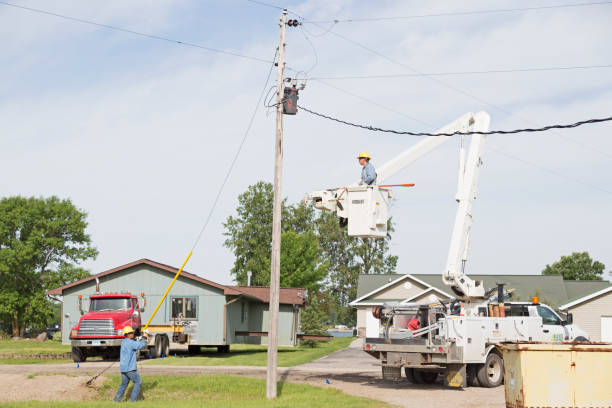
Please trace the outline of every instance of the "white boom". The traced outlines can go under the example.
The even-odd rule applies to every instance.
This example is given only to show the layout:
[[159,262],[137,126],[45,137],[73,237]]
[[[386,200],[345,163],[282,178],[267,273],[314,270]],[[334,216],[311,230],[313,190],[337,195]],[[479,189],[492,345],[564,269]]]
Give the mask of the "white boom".
[[[349,187],[336,189],[316,191],[306,195],[305,200],[312,200],[315,208],[335,212],[348,222],[350,236],[383,238],[386,234],[387,200],[391,195],[391,191],[377,187],[417,160],[452,138],[443,136],[430,136],[412,146],[377,169],[376,186],[357,186],[359,181]],[[459,205],[456,216],[446,267],[443,274],[443,282],[452,288],[457,296],[463,298],[475,298],[484,297],[485,292],[482,282],[473,280],[465,275],[464,270],[469,244],[469,237],[472,220],[471,210],[473,201],[476,197],[478,177],[485,135],[473,135],[466,162],[463,144],[463,135],[460,153],[457,199]],[[478,131],[487,131],[491,117],[485,112],[475,114],[468,113],[440,129],[435,133],[446,133]],[[364,195],[372,198],[362,199]]]

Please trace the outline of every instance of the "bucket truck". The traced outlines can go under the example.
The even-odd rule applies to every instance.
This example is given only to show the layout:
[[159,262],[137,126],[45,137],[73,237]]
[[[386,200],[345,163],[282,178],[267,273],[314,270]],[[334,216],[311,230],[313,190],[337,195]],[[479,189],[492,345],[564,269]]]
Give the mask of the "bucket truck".
[[[412,383],[432,383],[442,374],[446,386],[465,387],[469,384],[490,387],[498,386],[503,380],[503,361],[498,346],[502,342],[588,340],[588,335],[573,323],[571,314],[564,320],[548,306],[537,302],[507,302],[513,292],[502,287],[486,289],[482,282],[471,279],[465,273],[472,217],[472,205],[477,195],[477,185],[486,135],[472,134],[469,151],[465,149],[466,135],[461,135],[458,183],[456,198],[458,206],[445,268],[442,274],[442,281],[450,287],[455,297],[430,304],[406,303],[393,303],[375,307],[371,313],[382,323],[380,336],[364,338],[363,350],[381,362],[383,379],[399,380],[403,367],[406,376]],[[318,209],[336,212],[341,219],[347,218],[349,236],[383,237],[386,232],[387,203],[392,192],[374,185],[317,191],[307,195]],[[441,145],[452,137],[429,136],[378,169],[377,183],[381,184],[396,173]],[[441,129],[437,133],[469,132],[488,131],[490,118],[486,112],[469,113]],[[418,329],[412,331],[407,325],[411,319],[418,319]]]

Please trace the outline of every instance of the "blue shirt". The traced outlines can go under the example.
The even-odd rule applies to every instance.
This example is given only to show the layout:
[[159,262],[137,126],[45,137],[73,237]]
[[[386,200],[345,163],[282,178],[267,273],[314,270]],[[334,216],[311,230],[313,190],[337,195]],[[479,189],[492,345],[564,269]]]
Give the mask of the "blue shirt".
[[375,180],[377,176],[374,167],[371,163],[368,162],[362,169],[361,179],[364,184],[371,185]]
[[138,341],[130,339],[126,337],[122,341],[120,351],[120,370],[122,373],[137,370],[137,352],[146,345],[146,341],[142,340]]

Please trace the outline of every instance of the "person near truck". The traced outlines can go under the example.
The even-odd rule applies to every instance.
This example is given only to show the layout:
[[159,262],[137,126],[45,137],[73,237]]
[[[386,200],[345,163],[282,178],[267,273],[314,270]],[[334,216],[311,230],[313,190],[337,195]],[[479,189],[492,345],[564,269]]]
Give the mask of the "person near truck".
[[[139,394],[142,381],[137,370],[137,357],[140,349],[146,346],[147,343],[145,339],[135,340],[135,334],[132,327],[126,326],[123,330],[124,338],[122,341],[120,351],[120,360],[121,384],[113,400],[118,402],[123,399],[124,393],[131,380],[134,384],[131,394],[130,399],[133,402],[137,400]],[[143,335],[148,340],[148,333],[144,332]]]
[[362,152],[358,157],[359,163],[362,167],[361,178],[360,184],[372,185],[375,181],[377,177],[377,175],[373,165],[370,163],[371,157],[368,152]]

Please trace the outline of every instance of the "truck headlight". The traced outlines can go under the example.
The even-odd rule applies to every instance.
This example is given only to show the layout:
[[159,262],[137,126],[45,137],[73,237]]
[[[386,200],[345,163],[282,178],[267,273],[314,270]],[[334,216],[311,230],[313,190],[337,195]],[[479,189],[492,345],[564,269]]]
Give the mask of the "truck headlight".
[[117,336],[122,336],[123,334],[123,329],[118,329],[117,332]]
[[76,330],[71,330],[71,337],[76,337],[78,335],[78,331]]

